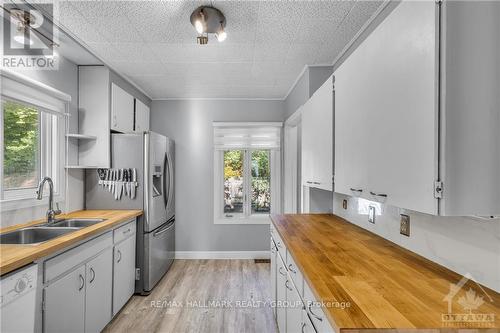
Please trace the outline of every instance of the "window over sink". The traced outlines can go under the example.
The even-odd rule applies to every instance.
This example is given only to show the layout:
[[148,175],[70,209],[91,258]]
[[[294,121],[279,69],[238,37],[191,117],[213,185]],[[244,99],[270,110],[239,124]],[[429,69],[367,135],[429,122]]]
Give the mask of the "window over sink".
[[35,191],[40,180],[45,176],[51,177],[54,183],[54,191],[56,198],[62,196],[64,191],[64,177],[63,166],[65,153],[64,144],[66,102],[60,98],[55,98],[53,94],[59,93],[61,98],[66,98],[63,93],[51,91],[49,87],[16,74],[2,71],[1,75],[0,116],[0,133],[1,137],[0,148],[0,158],[2,166],[0,170],[0,195],[1,211],[33,206],[45,202],[35,201]]
[[279,189],[281,171],[280,166],[280,145],[281,123],[214,123],[214,223],[219,224],[252,224],[269,223],[268,214],[280,212],[280,202]]

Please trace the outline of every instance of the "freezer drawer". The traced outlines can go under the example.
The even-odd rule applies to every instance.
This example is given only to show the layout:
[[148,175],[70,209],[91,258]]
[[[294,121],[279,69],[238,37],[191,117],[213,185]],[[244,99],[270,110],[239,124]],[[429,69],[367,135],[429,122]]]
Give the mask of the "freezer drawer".
[[144,256],[144,291],[150,291],[168,270],[173,262],[175,253],[175,224],[173,219],[171,222],[165,224],[152,232],[144,234],[144,247],[145,251]]

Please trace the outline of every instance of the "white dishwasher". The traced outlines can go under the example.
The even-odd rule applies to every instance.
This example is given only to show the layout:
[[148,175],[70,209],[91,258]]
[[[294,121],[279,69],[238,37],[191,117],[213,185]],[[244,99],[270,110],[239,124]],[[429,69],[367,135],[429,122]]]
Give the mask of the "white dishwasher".
[[19,269],[0,279],[0,330],[2,333],[19,332],[33,332],[35,323],[35,315],[37,280],[37,265],[35,264]]

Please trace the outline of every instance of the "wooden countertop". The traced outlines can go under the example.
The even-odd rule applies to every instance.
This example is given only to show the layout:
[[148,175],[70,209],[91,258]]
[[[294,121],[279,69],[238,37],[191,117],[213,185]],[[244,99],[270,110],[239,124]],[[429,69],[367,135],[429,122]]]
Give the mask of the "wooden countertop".
[[[334,215],[318,214],[308,215],[272,215],[273,223],[318,301],[327,301],[350,302],[351,306],[344,309],[332,307],[322,309],[332,325],[338,332],[356,331],[362,329],[423,329],[494,328],[497,333],[500,326],[500,294],[463,277],[443,267]],[[448,304],[445,298],[450,292],[451,285],[461,282],[466,282],[452,299],[452,314],[483,314],[494,320],[482,324],[467,322],[452,323],[444,321],[442,316],[448,314]],[[468,290],[475,292],[475,297],[465,298]],[[468,299],[471,312],[463,308]],[[477,298],[482,297],[483,305]]]
[[[37,245],[28,245],[0,244],[0,275],[5,274],[32,262],[87,238],[93,235],[98,234],[132,218],[142,215],[142,210],[83,210],[73,212],[68,214],[58,215],[57,218],[94,218],[105,219],[105,221],[81,229],[50,240]],[[11,231],[22,228],[39,224],[45,223],[45,219],[39,220],[24,224],[20,224],[0,229],[0,233]]]

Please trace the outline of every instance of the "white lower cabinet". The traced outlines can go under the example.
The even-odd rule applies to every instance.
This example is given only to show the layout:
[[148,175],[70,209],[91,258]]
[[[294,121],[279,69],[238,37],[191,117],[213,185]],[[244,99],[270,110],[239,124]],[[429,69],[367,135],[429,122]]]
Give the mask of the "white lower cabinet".
[[107,248],[85,264],[82,264],[75,269],[64,275],[44,289],[45,296],[44,328],[44,332],[100,332],[111,319],[112,281],[111,254],[111,248]]
[[[334,331],[320,306],[321,303],[316,300],[308,284],[304,281],[303,274],[296,264],[292,256],[288,251],[283,241],[279,236],[274,226],[271,226],[271,281],[272,291],[271,295],[276,306],[274,313],[279,331],[282,333],[313,333],[334,332]],[[278,241],[281,245],[281,249],[277,248]],[[282,257],[281,253],[285,253],[285,258]],[[274,294],[274,282],[276,286]]]
[[100,332],[111,320],[113,315],[117,313],[133,294],[135,287],[135,219],[128,223],[55,256],[44,260],[44,284],[42,306],[42,312],[43,332],[83,332],[87,333]]
[[304,301],[307,313],[309,314],[309,317],[318,333],[334,332],[334,329],[330,325],[322,309],[321,308],[320,303],[315,298],[307,283],[304,283]]
[[287,278],[285,282],[287,304],[286,311],[286,332],[300,332],[302,325],[302,314],[303,306],[301,296],[298,292],[294,286],[290,275],[287,275]]
[[286,326],[287,322],[286,315],[287,315],[286,311],[287,309],[285,308],[287,291],[285,284],[286,284],[287,278],[286,266],[278,252],[276,263],[277,261],[277,273],[276,300],[276,317],[278,328],[281,333],[286,332]]
[[302,309],[301,315],[302,315],[301,329],[300,332],[303,333],[314,333],[316,332],[312,323],[305,309]]
[[81,265],[44,289],[44,323],[43,327],[45,332],[83,332],[85,323],[85,266]]
[[[276,284],[277,280],[277,266],[276,268],[277,260],[277,249],[273,239],[271,237],[271,294],[272,300],[276,300],[276,294],[277,288]],[[276,306],[273,306],[273,313],[275,317],[276,315]]]
[[113,290],[113,315],[115,315],[127,302],[134,292],[135,288],[135,233],[130,233],[129,237],[122,241],[114,247]]
[[111,318],[111,305],[112,299],[111,295],[112,287],[112,267],[110,263],[112,259],[112,249],[108,248],[95,258],[90,261],[86,264],[86,282],[85,315],[85,332],[100,332],[107,324]]

